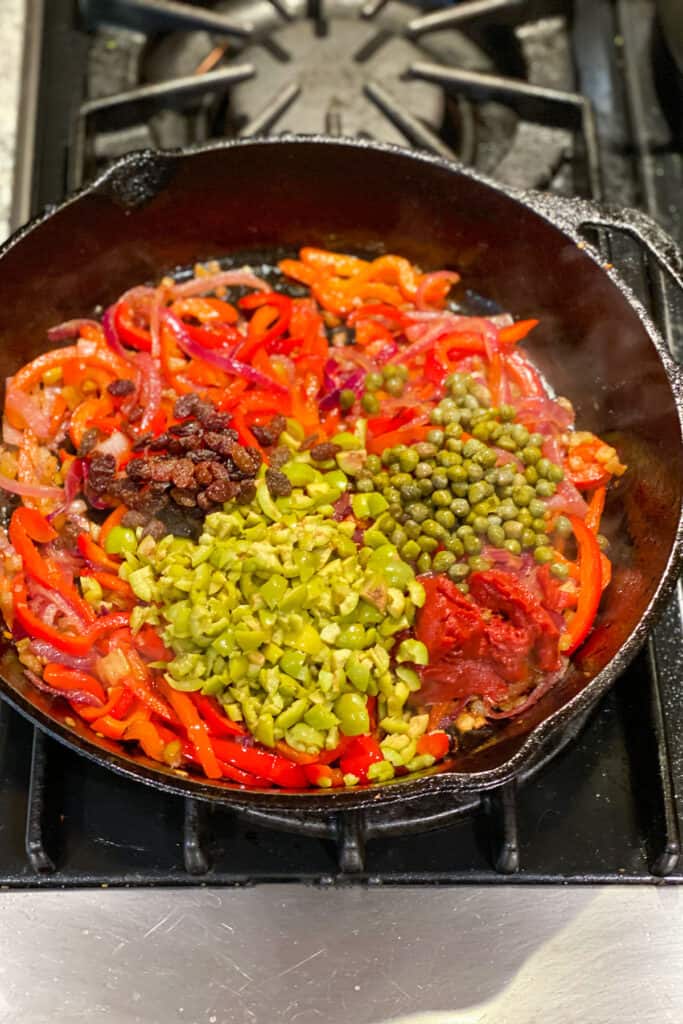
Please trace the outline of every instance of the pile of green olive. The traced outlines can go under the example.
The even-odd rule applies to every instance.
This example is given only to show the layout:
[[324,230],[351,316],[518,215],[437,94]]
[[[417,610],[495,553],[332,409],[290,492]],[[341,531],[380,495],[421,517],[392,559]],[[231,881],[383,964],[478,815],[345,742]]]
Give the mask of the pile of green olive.
[[[386,449],[381,456],[368,455],[363,475],[356,479],[356,490],[380,492],[390,505],[375,524],[399,550],[404,559],[415,564],[419,572],[445,572],[465,590],[468,572],[489,568],[491,563],[482,555],[485,545],[505,549],[516,556],[530,550],[538,564],[549,564],[550,572],[559,579],[567,578],[567,565],[558,558],[547,532],[549,515],[544,501],[552,496],[563,477],[563,468],[542,456],[543,434],[531,433],[516,420],[513,406],[492,407],[488,388],[465,374],[454,374],[446,380],[447,396],[431,411],[432,428],[423,442]],[[560,537],[571,534],[570,521],[561,516],[554,519],[553,532]],[[502,451],[513,457],[509,463],[500,465]]]

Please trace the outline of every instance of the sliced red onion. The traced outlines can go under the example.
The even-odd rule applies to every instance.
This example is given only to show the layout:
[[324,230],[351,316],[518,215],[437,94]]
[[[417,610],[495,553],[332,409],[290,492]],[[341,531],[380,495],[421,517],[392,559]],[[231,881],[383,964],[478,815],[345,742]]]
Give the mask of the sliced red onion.
[[179,347],[189,356],[208,363],[232,375],[240,377],[264,389],[281,394],[288,394],[288,389],[283,385],[257,370],[253,367],[236,359],[232,356],[216,350],[206,348],[189,335],[179,318],[168,310],[163,313],[164,322],[169,326]]
[[562,512],[584,518],[588,507],[584,499],[574,485],[569,481],[565,479],[558,484],[555,494],[551,498],[546,500],[546,506],[549,510]]
[[514,465],[518,472],[524,472],[525,467],[521,460],[512,453],[504,449],[493,446],[493,449],[496,453],[498,457],[498,464],[505,465],[509,464]]
[[66,506],[70,505],[77,493],[79,493],[82,484],[86,476],[86,462],[81,458],[76,458],[71,463],[64,482],[65,500]]
[[270,285],[262,279],[247,270],[230,270],[211,275],[196,277],[175,286],[169,291],[173,298],[185,298],[215,292],[216,288],[231,286],[240,286],[249,287],[262,291],[270,291]]
[[[544,396],[535,396],[522,399],[517,405],[517,417],[520,422],[530,422],[542,432],[547,432],[548,426],[561,431],[565,431],[573,425],[574,419],[573,413],[551,398]],[[546,427],[546,431],[542,430],[544,425]]]
[[507,326],[511,326],[514,322],[513,316],[508,313],[502,313],[488,318],[492,324],[493,324],[499,329]]
[[[452,332],[473,332],[481,335],[489,361],[498,344],[498,330],[489,319],[477,317],[466,317],[450,313],[443,313],[427,327],[418,320],[414,325],[406,329],[406,335],[413,343],[407,347],[402,349],[388,362],[404,361],[414,358],[431,347],[431,345],[441,337]],[[411,314],[408,319],[413,320],[415,315]]]
[[100,325],[93,319],[78,318],[67,321],[48,329],[47,334],[48,339],[53,342],[59,342],[79,336],[81,328],[87,326],[94,327],[99,329]]
[[137,362],[140,372],[140,402],[143,406],[144,412],[139,424],[139,432],[142,434],[146,432],[159,410],[161,401],[162,385],[158,364],[147,352],[139,352],[137,356]]
[[35,687],[41,691],[55,697],[77,704],[95,707],[104,707],[103,702],[95,695],[85,691],[79,690],[60,690],[47,684],[44,680],[29,670],[25,669],[24,672],[26,676]]
[[61,488],[43,485],[22,483],[0,474],[0,489],[25,497],[37,499],[60,501],[64,499],[65,493]]
[[85,625],[84,621],[78,613],[71,605],[65,597],[56,590],[49,590],[35,581],[31,581],[31,600],[39,599],[44,603],[45,608],[51,607],[69,620],[73,624],[75,629],[82,629]]
[[47,662],[59,664],[65,667],[81,671],[91,672],[93,665],[93,657],[81,657],[65,653],[44,640],[33,639],[30,645],[30,649],[33,654]]
[[102,322],[102,326],[105,340],[109,348],[120,358],[125,362],[132,363],[133,359],[131,353],[126,351],[121,342],[116,329],[114,321],[114,306],[111,306],[105,311]]

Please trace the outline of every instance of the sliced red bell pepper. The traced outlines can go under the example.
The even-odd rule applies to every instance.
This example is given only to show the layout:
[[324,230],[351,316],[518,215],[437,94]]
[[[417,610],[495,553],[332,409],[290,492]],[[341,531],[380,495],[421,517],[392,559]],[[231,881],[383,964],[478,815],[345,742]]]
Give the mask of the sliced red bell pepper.
[[216,752],[206,724],[200,717],[195,705],[187,694],[173,689],[163,680],[159,680],[159,685],[171,705],[195,750],[203,771],[209,779],[218,779],[223,775],[218,762]]
[[[136,651],[122,643],[121,647],[131,671],[120,680],[145,707],[165,721],[175,723],[177,718],[172,709],[154,687],[151,676],[146,666]],[[166,695],[170,688],[159,679],[159,686]]]
[[214,739],[213,744],[216,755],[220,760],[259,777],[264,778],[284,788],[306,788],[307,781],[302,767],[277,754],[256,746],[247,746],[231,739]]
[[569,518],[576,538],[579,550],[579,589],[577,607],[575,612],[570,619],[567,628],[560,641],[560,650],[568,656],[579,647],[590,631],[596,616],[602,592],[602,575],[601,552],[595,535],[582,519],[570,514]]
[[114,573],[97,570],[90,567],[85,567],[81,573],[81,576],[93,579],[100,584],[102,588],[110,591],[122,597],[132,600],[135,596],[128,582],[124,580]]
[[144,625],[132,638],[135,649],[148,661],[169,661],[173,659],[174,655],[172,651],[166,646],[158,632],[152,627],[148,625]]
[[527,319],[518,321],[510,325],[500,328],[498,338],[499,342],[503,345],[507,345],[511,346],[523,339],[541,322],[537,319]]
[[105,715],[110,715],[121,697],[122,693],[127,693],[121,685],[114,687],[110,687],[107,694],[107,701],[103,706],[95,707],[73,703],[71,705],[74,710],[83,718],[88,721],[92,721]]
[[77,539],[77,545],[79,550],[85,559],[92,564],[112,573],[117,574],[121,563],[113,560],[92,538],[88,533],[80,533]]
[[126,505],[119,505],[110,513],[101,525],[99,537],[99,543],[102,548],[105,547],[107,536],[113,527],[119,525],[123,517],[128,512]]
[[599,531],[600,523],[604,509],[606,497],[606,488],[604,485],[597,488],[591,497],[585,517],[585,523],[596,535]]
[[267,345],[284,334],[290,323],[292,312],[292,299],[277,292],[260,292],[248,295],[239,300],[238,305],[244,310],[256,310],[249,323],[248,338],[242,341],[235,354],[236,358],[248,363],[256,350]]
[[166,744],[155,724],[150,721],[138,719],[128,725],[123,735],[123,740],[137,740],[147,757],[163,763]]
[[238,311],[232,304],[220,299],[209,297],[193,297],[175,300],[170,308],[175,315],[181,318],[191,317],[203,324],[235,324],[239,317]]
[[59,650],[76,655],[88,654],[96,641],[108,631],[129,622],[129,613],[113,613],[98,618],[87,627],[84,632],[78,635],[62,632],[44,623],[42,619],[34,614],[29,607],[25,579],[21,572],[13,580],[13,608],[15,617],[29,636],[47,641]]
[[141,326],[137,321],[134,312],[126,301],[120,301],[115,307],[113,315],[115,329],[122,343],[140,351],[151,352],[151,334],[149,329]]
[[404,327],[406,320],[406,314],[400,310],[393,306],[385,303],[371,303],[359,307],[350,313],[346,321],[349,326],[353,326],[364,319],[375,318],[381,318],[387,320],[398,327]]
[[437,731],[424,734],[417,740],[417,754],[429,754],[434,757],[436,761],[442,760],[448,753],[450,749],[450,743],[448,735],[442,731]]
[[505,364],[507,371],[523,397],[540,397],[546,394],[541,378],[524,354],[519,351],[513,351],[506,355]]
[[243,736],[247,734],[247,730],[227,717],[216,700],[209,696],[194,692],[189,695],[202,718],[213,736],[223,737],[232,736]]
[[410,445],[425,439],[432,427],[429,423],[418,423],[414,422],[396,430],[376,436],[368,440],[367,447],[368,452],[372,454],[380,454],[387,448],[396,446],[400,444]]
[[343,774],[353,774],[362,782],[368,782],[367,772],[371,764],[383,760],[383,755],[377,739],[371,735],[364,735],[352,738],[340,760],[340,768]]
[[81,691],[90,694],[101,702],[102,707],[106,704],[106,695],[101,683],[93,676],[88,673],[68,668],[56,663],[48,663],[43,670],[43,678],[47,684],[57,689],[64,691],[67,697],[69,691]]

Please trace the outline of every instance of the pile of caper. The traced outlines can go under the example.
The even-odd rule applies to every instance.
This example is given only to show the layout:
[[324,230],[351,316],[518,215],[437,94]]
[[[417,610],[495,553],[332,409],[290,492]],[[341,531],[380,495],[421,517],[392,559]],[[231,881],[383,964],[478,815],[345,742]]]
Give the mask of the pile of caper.
[[[505,549],[515,555],[529,550],[539,564],[549,564],[551,573],[559,579],[567,578],[567,565],[559,560],[548,535],[548,514],[545,503],[563,477],[563,469],[542,455],[543,435],[531,432],[515,420],[515,408],[505,405],[493,408],[487,387],[467,375],[455,373],[446,380],[447,396],[431,411],[432,428],[423,442],[389,448],[381,456],[368,455],[364,473],[355,482],[359,491],[379,491],[390,505],[375,525],[420,572],[445,572],[465,590],[468,573],[489,568],[491,563],[481,555],[485,544]],[[553,531],[558,536],[571,534],[571,523],[562,515],[554,520]],[[498,465],[501,450],[511,453],[520,464]]]
[[[393,397],[401,397],[404,392],[408,376],[408,368],[402,365],[389,364],[380,371],[373,371],[367,374],[364,380],[364,390],[360,398],[360,403],[363,414],[371,416],[376,415],[381,411],[381,401],[376,392],[382,391]],[[342,409],[347,410],[354,404],[356,395],[350,390],[343,390],[340,395],[340,404]]]

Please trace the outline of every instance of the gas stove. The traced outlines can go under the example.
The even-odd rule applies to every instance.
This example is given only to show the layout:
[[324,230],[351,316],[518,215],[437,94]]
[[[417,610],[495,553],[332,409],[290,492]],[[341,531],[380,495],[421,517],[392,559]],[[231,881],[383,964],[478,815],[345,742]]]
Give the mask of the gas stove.
[[[15,224],[82,184],[132,148],[185,146],[217,138],[290,132],[361,136],[413,146],[461,160],[508,184],[642,206],[683,241],[677,202],[682,183],[680,80],[650,0],[619,0],[609,5],[587,0],[471,0],[459,3],[420,3],[401,0],[235,0],[216,3],[169,0],[79,0],[32,0],[30,16],[39,29],[28,36],[13,218]],[[15,887],[235,884],[272,881],[403,883],[657,882],[683,880],[679,859],[683,790],[682,616],[678,593],[644,651],[597,709],[542,756],[528,776],[499,790],[458,801],[319,817],[219,809],[153,791],[114,776],[49,740],[4,706],[0,706],[0,828],[0,885]],[[602,235],[596,239],[657,318],[675,356],[683,356],[680,300],[628,240]]]

